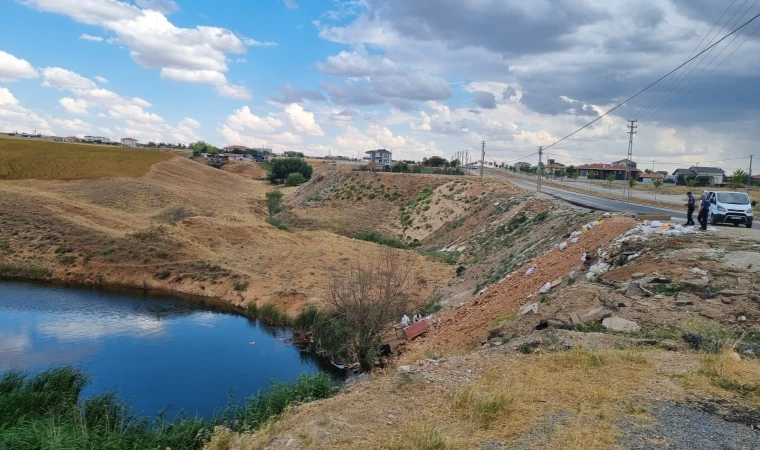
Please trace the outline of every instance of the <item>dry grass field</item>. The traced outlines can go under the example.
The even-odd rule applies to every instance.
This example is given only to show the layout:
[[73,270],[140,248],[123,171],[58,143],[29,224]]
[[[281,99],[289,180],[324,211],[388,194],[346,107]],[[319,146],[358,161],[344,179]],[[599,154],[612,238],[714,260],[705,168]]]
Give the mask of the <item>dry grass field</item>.
[[[45,180],[33,179],[0,181],[0,274],[14,275],[49,273],[56,279],[96,284],[111,284],[167,290],[221,298],[238,305],[273,302],[289,314],[297,314],[306,303],[320,304],[325,299],[332,275],[344,272],[358,257],[379,250],[378,245],[341,236],[322,230],[286,232],[267,223],[265,195],[272,187],[268,182],[214,168],[180,157],[149,166],[144,175],[130,178],[125,176],[75,180]],[[437,284],[453,277],[453,268],[415,256],[420,278],[430,282],[420,292],[420,298],[430,294]],[[112,155],[133,151],[87,146],[88,154]],[[75,164],[74,158],[62,158],[65,164]],[[282,188],[286,196],[297,188]],[[111,168],[119,166],[111,161]],[[169,154],[153,153],[163,157]]]
[[63,143],[24,138],[1,137],[0,142],[0,180],[20,180],[27,179],[50,180],[68,180],[91,179],[107,177],[138,177],[146,174],[153,164],[171,159],[174,155],[171,153],[148,150],[83,144]]

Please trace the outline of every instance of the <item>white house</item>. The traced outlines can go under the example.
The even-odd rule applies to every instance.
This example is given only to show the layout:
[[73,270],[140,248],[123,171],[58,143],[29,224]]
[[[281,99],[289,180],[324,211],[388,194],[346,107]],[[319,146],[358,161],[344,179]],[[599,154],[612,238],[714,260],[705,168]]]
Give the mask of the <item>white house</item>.
[[392,153],[385,149],[375,150],[367,151],[366,153],[368,156],[364,158],[369,162],[374,162],[381,165],[388,165],[392,164]]
[[109,143],[111,142],[110,138],[99,136],[84,136],[83,141],[86,142],[94,142]]
[[666,176],[658,173],[640,173],[638,176],[639,180],[638,181],[642,183],[652,183],[657,179],[664,180],[665,177]]
[[121,146],[126,147],[133,147],[131,148],[137,147],[138,142],[136,139],[129,137],[125,138],[121,138]]

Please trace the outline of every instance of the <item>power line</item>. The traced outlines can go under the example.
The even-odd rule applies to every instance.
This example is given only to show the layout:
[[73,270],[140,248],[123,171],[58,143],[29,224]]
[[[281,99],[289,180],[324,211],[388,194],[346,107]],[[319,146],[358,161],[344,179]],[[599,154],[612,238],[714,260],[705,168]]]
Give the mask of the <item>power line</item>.
[[707,47],[697,54],[671,71],[666,74],[631,96],[595,119],[566,136],[543,148],[547,149],[567,139],[605,117],[642,93],[649,89],[681,68],[717,45],[758,18],[760,14],[757,14],[742,25],[736,28],[716,42]]
[[[642,118],[642,121],[648,121],[656,114],[668,105],[668,103],[672,103],[671,107],[679,102],[682,98],[678,98],[679,94],[696,80],[703,71],[713,63],[715,59],[739,37],[745,30],[744,28],[740,33],[736,34],[728,44],[704,66],[700,69],[698,73],[693,77],[683,86],[669,98],[664,101],[659,107],[651,111]],[[707,57],[714,49],[713,47],[710,51],[705,54],[695,66],[691,67],[689,71],[674,87],[674,89],[687,79],[692,72],[698,68]],[[754,7],[758,0],[755,0],[751,6],[737,19],[733,26],[744,18],[749,11]],[[729,20],[730,21],[741,10],[748,0],[744,2]]]
[[[669,78],[661,90],[658,92],[647,102],[639,113],[640,117],[653,107],[655,103],[659,101],[662,96],[679,76]],[[691,58],[695,51],[697,51],[704,41],[708,37],[735,3],[737,0],[733,0],[729,6],[724,11],[708,32],[694,48],[690,53],[687,59]],[[716,34],[716,38],[720,33],[725,28],[725,24]],[[712,42],[712,38],[708,44],[708,45]]]

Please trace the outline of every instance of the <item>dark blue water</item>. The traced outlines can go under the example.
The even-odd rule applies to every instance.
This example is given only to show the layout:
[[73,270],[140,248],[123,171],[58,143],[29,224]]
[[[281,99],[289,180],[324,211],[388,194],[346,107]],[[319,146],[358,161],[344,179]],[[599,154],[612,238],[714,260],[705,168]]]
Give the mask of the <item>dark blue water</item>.
[[270,385],[270,380],[293,382],[302,374],[317,373],[323,363],[286,342],[290,334],[285,330],[272,329],[218,307],[196,301],[182,300],[164,295],[150,295],[130,291],[118,292],[5,281],[0,280],[0,373],[11,368],[18,368],[33,372],[55,365],[72,364],[83,369],[93,380],[84,395],[97,394],[114,389],[140,413],[150,416],[170,405],[170,414],[183,410],[191,416],[209,417],[227,404],[230,389],[236,399],[245,398]]

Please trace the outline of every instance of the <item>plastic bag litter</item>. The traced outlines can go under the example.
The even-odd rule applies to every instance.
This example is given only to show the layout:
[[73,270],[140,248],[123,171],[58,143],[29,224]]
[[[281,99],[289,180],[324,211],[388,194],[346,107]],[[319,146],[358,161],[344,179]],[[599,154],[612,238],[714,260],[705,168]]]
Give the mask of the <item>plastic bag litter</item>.
[[519,314],[524,315],[530,312],[532,312],[535,314],[539,313],[538,312],[538,307],[539,307],[537,302],[534,302],[527,305],[523,308],[521,310]]
[[631,261],[640,257],[640,254],[638,253],[634,253],[636,254],[629,255],[627,259],[629,261]]
[[652,222],[651,220],[650,226],[653,228],[657,228],[661,227],[662,223],[660,221],[654,220]]
[[563,251],[567,248],[568,244],[566,242],[562,242],[559,244],[559,248],[562,252]]
[[651,234],[652,232],[652,227],[647,225],[642,227],[642,230],[644,234]]
[[535,270],[535,266],[533,266],[528,269],[527,270],[525,274],[526,276],[530,276],[533,272]]
[[578,243],[579,239],[578,237],[575,237],[571,239],[570,242],[574,244],[577,243]]
[[682,233],[686,234],[689,233],[693,233],[694,231],[694,226],[687,226],[689,227],[685,227],[682,229]]
[[551,289],[551,282],[547,282],[547,283],[543,285],[539,291],[540,294],[544,294],[548,293]]
[[581,257],[581,261],[584,263],[587,262],[588,258],[587,254],[585,251]]
[[576,238],[580,236],[581,234],[582,233],[578,231],[574,231],[570,234],[570,238]]

